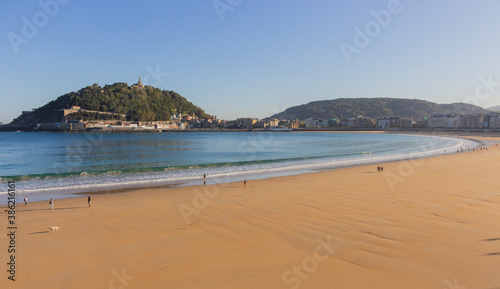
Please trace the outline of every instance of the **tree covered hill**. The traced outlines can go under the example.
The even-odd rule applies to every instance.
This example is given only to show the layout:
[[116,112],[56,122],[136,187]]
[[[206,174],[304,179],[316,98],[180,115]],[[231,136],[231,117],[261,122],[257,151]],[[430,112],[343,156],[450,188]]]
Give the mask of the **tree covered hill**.
[[[175,113],[190,114],[194,114],[199,117],[203,117],[207,116],[203,110],[190,102],[185,98],[173,91],[163,90],[149,86],[135,87],[128,86],[127,83],[117,83],[101,87],[96,84],[83,88],[77,92],[71,92],[63,95],[41,107],[27,114],[23,114],[14,120],[11,124],[29,124],[61,121],[62,115],[61,109],[67,109],[73,106],[79,106],[83,109],[92,111],[109,112],[126,115],[126,120],[133,121],[161,121],[170,120],[171,114]],[[69,117],[84,119],[99,119],[113,117],[117,118],[119,116],[112,116],[101,114],[96,114],[79,112]]]
[[274,118],[292,120],[296,118],[303,120],[310,117],[322,119],[332,118],[349,118],[356,117],[360,115],[373,118],[390,116],[411,117],[416,120],[420,120],[426,117],[439,114],[457,114],[480,113],[487,113],[491,112],[478,106],[463,103],[445,104],[439,104],[422,100],[412,99],[382,98],[340,98],[332,100],[315,101],[302,105],[291,107],[280,113],[274,115],[269,118]]

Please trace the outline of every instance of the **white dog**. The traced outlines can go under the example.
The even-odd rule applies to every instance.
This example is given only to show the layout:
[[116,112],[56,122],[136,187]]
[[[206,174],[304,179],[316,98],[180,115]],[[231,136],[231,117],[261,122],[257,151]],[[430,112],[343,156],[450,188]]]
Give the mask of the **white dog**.
[[59,227],[57,226],[51,226],[53,227],[49,227],[49,228],[51,232],[56,231],[60,230],[59,229]]

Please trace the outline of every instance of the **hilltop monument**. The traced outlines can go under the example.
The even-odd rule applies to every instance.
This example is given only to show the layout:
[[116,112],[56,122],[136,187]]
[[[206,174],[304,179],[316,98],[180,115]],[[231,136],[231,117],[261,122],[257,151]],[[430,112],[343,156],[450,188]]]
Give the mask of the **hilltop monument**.
[[141,81],[140,76],[139,79],[138,83],[132,85],[131,88],[136,88],[143,89],[144,87],[144,86]]

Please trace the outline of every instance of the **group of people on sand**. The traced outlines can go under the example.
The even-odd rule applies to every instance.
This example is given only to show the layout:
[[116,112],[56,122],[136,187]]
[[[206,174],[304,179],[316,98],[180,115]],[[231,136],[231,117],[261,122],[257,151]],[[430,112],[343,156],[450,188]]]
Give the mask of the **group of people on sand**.
[[[54,208],[54,201],[52,197],[49,202],[50,206],[50,210],[53,210]],[[28,199],[26,195],[24,198],[25,207],[26,206],[28,205]],[[91,197],[89,194],[88,199],[88,206],[91,207]]]
[[[459,148],[461,149],[457,149],[457,153],[466,151],[463,149],[465,148]],[[488,147],[480,147],[479,150],[488,150]],[[471,148],[469,144],[467,147],[466,145],[466,150],[469,151],[471,150]],[[475,151],[475,148],[472,148],[472,151]],[[498,144],[497,145],[498,147]]]
[[377,172],[383,172],[383,166],[378,166],[377,168]]
[[[52,197],[49,202],[50,206],[50,209],[53,210],[54,208],[54,201]],[[91,197],[92,196],[88,195],[88,206],[91,207]],[[25,205],[28,205],[28,199],[26,195],[24,199]],[[204,173],[203,177],[204,181],[204,184],[206,184],[206,176]],[[244,186],[246,186],[246,180],[244,180]]]
[[[50,205],[50,209],[53,210],[54,206],[54,201],[52,197],[49,202]],[[24,198],[25,207],[26,206],[28,205],[28,199],[26,195]]]

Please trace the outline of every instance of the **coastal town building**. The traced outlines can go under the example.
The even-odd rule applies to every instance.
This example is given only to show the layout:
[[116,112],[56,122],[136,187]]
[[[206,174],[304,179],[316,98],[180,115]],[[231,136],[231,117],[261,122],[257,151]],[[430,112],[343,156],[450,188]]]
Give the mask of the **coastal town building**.
[[64,116],[75,113],[79,112],[82,109],[78,106],[72,106],[72,107],[68,109],[64,109],[62,110],[63,112],[63,116]]
[[35,130],[44,131],[83,131],[85,128],[85,124],[81,122],[58,122],[56,123],[39,123],[35,128]]
[[297,118],[291,122],[291,129],[298,129],[304,127],[304,123],[302,122]]
[[456,115],[435,115],[426,120],[426,126],[427,128],[436,129],[436,128],[443,129],[454,129],[458,127],[460,123],[460,118]]
[[340,126],[346,128],[352,128],[357,127],[357,119],[353,118],[342,118],[340,122]]
[[313,128],[320,127],[319,119],[313,118],[312,117],[304,120],[305,126],[307,128]]
[[356,120],[356,127],[359,128],[373,128],[376,126],[376,122],[375,120],[371,118],[359,116]]
[[328,119],[327,121],[328,127],[334,127],[338,126],[338,121],[337,119],[332,117],[333,118]]
[[[327,127],[334,128],[332,127],[355,128],[371,128],[375,127],[375,120],[371,118],[368,118],[360,116],[356,118],[343,118],[339,120],[335,118],[324,119],[308,118],[304,120],[305,128],[316,128]],[[296,124],[300,128],[300,123],[297,119]]]
[[500,114],[498,113],[489,113],[491,114],[484,115],[483,122],[483,128],[494,129],[499,129],[500,127]]
[[[359,116],[355,118],[344,118],[340,120],[340,127],[347,128],[374,128],[376,124],[375,120],[371,118],[360,116]],[[328,122],[328,126],[330,127],[337,126],[338,122],[336,119],[329,119]]]
[[400,126],[400,117],[394,116],[389,117],[381,118],[377,119],[377,128],[384,128],[382,129],[391,128],[399,128]]
[[276,119],[271,119],[268,121],[269,127],[278,127],[280,122],[280,120],[275,118]]
[[481,129],[483,126],[483,115],[481,114],[469,114],[465,115],[461,115],[461,123],[459,127],[474,129]]
[[413,127],[415,123],[413,119],[411,118],[404,117],[400,119],[400,128],[411,128]]
[[445,115],[435,115],[425,120],[425,127],[431,129],[471,129],[494,128],[500,128],[500,122],[498,114],[493,113],[488,115],[478,114],[452,115],[453,114]]
[[171,116],[171,120],[180,120],[182,115],[183,114],[177,113],[173,113]]
[[183,114],[181,117],[182,121],[189,121],[193,119],[194,119],[194,117],[188,114]]
[[258,122],[258,119],[256,118],[238,118],[236,121],[236,126],[239,128],[247,128],[245,129],[253,128],[253,125]]

